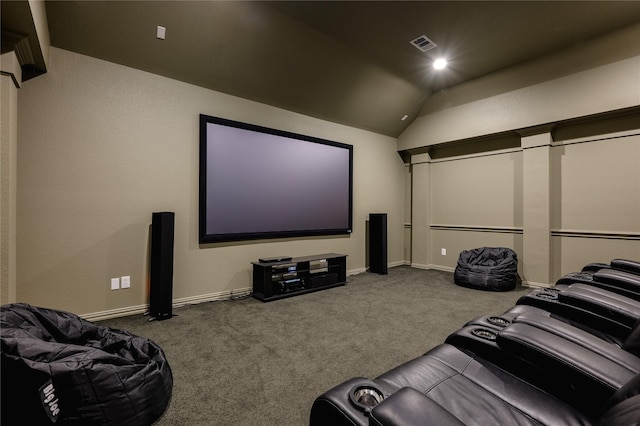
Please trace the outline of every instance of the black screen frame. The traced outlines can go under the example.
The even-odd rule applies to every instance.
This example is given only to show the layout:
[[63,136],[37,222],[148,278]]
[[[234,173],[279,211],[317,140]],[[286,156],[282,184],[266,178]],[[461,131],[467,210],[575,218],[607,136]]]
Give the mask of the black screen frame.
[[[353,225],[353,146],[348,144],[286,131],[261,126],[208,115],[200,114],[199,179],[199,244],[266,239],[340,235],[351,234]],[[252,132],[262,133],[299,141],[321,144],[344,149],[348,151],[349,160],[348,183],[348,226],[337,228],[278,230],[254,232],[256,231],[210,234],[207,230],[207,198],[208,194],[207,181],[207,162],[208,132],[207,128],[208,123],[236,128]]]

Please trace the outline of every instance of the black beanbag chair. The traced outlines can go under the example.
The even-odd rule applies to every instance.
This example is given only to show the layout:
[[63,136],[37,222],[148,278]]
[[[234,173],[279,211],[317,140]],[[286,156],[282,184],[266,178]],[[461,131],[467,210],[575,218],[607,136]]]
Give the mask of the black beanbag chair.
[[483,247],[470,250],[465,250],[460,253],[456,268],[454,274],[454,281],[456,285],[484,290],[501,291],[509,291],[515,288],[517,280],[517,255],[512,249],[501,247]]
[[98,326],[71,313],[16,303],[2,306],[0,310],[1,344],[1,383],[2,425],[41,425],[46,424],[67,425],[150,425],[163,414],[171,398],[173,382],[171,369],[161,348],[153,342],[125,331]]

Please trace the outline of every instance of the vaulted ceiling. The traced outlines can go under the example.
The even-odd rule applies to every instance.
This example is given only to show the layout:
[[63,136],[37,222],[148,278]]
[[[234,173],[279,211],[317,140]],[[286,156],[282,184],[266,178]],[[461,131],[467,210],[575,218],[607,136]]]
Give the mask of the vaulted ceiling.
[[[444,89],[561,49],[567,48],[640,21],[640,2],[635,1],[129,1],[46,1],[51,46],[61,48],[308,115],[396,137],[415,118],[428,96]],[[438,46],[425,53],[409,42],[423,34]],[[439,56],[448,58],[449,67],[438,72],[431,67],[432,61]],[[2,28],[19,32],[3,14]],[[167,28],[165,40],[157,39],[157,25]]]

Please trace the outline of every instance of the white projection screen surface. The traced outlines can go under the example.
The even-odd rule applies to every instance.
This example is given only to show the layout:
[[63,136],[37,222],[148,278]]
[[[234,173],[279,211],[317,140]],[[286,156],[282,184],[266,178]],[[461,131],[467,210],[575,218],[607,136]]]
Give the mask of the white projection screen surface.
[[350,233],[352,228],[352,146],[330,141],[202,115],[200,130],[200,243],[254,239],[341,234]]

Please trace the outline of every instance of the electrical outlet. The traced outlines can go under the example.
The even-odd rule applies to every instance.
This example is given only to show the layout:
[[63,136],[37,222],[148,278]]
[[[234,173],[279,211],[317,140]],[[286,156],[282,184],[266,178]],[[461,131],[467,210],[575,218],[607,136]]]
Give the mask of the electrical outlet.
[[156,34],[157,39],[164,40],[166,37],[166,27],[157,25],[157,30],[157,36]]
[[446,248],[441,248],[441,254],[442,256],[446,256]]
[[130,276],[122,276],[120,279],[121,284],[121,288],[130,288],[131,285],[130,280]]
[[120,279],[118,278],[112,278],[111,281],[111,290],[116,290],[120,288]]

